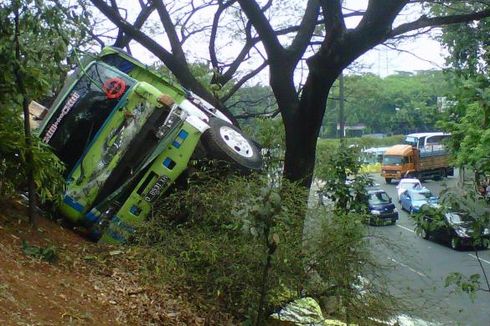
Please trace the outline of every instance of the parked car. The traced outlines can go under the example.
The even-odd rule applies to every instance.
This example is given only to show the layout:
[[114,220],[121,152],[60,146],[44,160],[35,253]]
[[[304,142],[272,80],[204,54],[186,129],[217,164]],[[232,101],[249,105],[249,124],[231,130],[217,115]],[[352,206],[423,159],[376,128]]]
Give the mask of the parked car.
[[490,231],[488,227],[480,225],[473,217],[465,213],[459,212],[449,211],[438,214],[431,210],[426,210],[421,217],[417,218],[417,226],[420,231],[420,235],[425,239],[431,239],[443,241],[450,244],[451,248],[456,250],[468,246],[477,246],[487,248],[490,240]]
[[403,178],[405,179],[401,179],[396,187],[397,190],[398,200],[400,203],[400,195],[408,189],[418,189],[423,188],[423,187],[420,180],[415,178]]
[[438,197],[434,196],[430,190],[424,187],[419,189],[408,189],[403,192],[400,196],[400,201],[402,209],[403,209],[410,213],[410,214],[417,213],[423,205],[427,205],[435,207],[439,206],[438,205]]
[[367,198],[369,211],[370,213],[369,224],[378,225],[395,224],[398,219],[398,211],[395,206],[392,202],[392,198],[382,189],[369,189],[367,192]]

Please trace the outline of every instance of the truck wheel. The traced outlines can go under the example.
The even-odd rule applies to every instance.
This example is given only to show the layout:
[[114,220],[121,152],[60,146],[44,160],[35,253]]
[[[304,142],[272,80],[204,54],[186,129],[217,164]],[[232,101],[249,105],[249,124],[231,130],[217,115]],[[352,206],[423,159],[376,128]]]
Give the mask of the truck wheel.
[[242,131],[233,125],[227,122],[217,118],[211,118],[209,121],[210,128],[203,133],[202,142],[209,156],[214,159],[230,162],[238,168],[242,170],[260,170],[262,167],[262,159],[260,151],[253,142],[243,135]]
[[391,184],[392,179],[390,178],[385,178],[386,185],[387,184]]

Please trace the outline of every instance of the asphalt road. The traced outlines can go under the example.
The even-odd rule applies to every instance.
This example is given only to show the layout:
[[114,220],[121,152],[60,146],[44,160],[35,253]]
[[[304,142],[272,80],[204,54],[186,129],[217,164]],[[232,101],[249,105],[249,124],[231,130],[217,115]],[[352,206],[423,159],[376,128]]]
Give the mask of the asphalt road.
[[[444,325],[490,325],[490,292],[478,292],[472,302],[468,294],[454,292],[454,288],[445,288],[445,279],[450,272],[459,272],[467,276],[478,273],[483,274],[474,250],[458,251],[453,250],[446,244],[425,240],[414,233],[414,225],[408,213],[401,210],[401,206],[398,202],[396,191],[396,181],[387,186],[381,177],[374,175],[375,180],[392,198],[399,211],[399,219],[396,225],[376,227],[370,227],[369,231],[374,237],[373,248],[381,264],[387,267],[384,273],[388,280],[388,287],[393,294],[402,298],[407,307],[412,308],[409,314]],[[486,272],[490,277],[490,250],[482,250],[477,253]],[[436,195],[442,190],[442,182],[428,180],[423,185],[432,190]],[[457,178],[451,177],[445,180],[449,186],[455,186]]]

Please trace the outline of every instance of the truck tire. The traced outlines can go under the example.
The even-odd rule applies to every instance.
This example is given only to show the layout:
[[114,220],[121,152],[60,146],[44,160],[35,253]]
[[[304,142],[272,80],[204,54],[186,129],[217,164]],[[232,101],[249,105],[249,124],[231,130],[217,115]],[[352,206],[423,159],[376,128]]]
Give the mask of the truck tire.
[[204,132],[202,138],[202,143],[205,148],[207,153],[210,158],[230,162],[235,167],[242,171],[259,170],[262,168],[262,159],[260,151],[253,141],[244,136],[241,130],[235,126],[227,122],[217,118],[210,118],[209,122],[210,128]]
[[391,184],[392,179],[390,178],[385,178],[386,185],[387,184]]

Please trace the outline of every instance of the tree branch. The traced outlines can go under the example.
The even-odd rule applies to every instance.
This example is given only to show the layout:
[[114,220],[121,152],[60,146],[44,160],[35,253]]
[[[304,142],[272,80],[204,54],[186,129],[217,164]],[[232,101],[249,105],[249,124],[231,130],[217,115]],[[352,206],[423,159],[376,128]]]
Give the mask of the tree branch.
[[170,16],[170,15],[162,1],[163,0],[153,0],[155,4],[162,24],[167,34],[172,50],[173,54],[179,62],[184,63],[186,62],[185,55],[175,29],[175,27]]
[[318,0],[309,0],[307,4],[306,10],[299,27],[298,32],[288,50],[293,58],[293,62],[298,62],[305,51],[314,32],[315,28],[317,24],[317,20],[319,13],[319,5]]
[[[155,7],[152,1],[150,1],[146,7],[141,1],[142,8],[135,21],[133,24],[134,28],[139,29],[137,30],[141,29],[144,24],[151,14],[155,9]],[[115,43],[114,41],[114,46],[118,47],[123,48],[127,46],[131,40],[131,38],[120,30],[117,37]]]
[[275,32],[270,24],[270,23],[259,6],[256,1],[248,0],[238,0],[239,3],[242,9],[252,23],[260,37],[266,51],[269,59],[281,61],[285,54],[285,50],[280,43]]
[[265,61],[262,64],[255,69],[251,71],[244,76],[237,82],[236,82],[230,90],[225,95],[220,98],[223,103],[227,101],[244,83],[256,75],[266,67],[267,67],[268,63],[269,62]]
[[339,31],[343,33],[346,28],[344,19],[342,11],[341,1],[337,0],[320,0],[321,5],[324,17],[325,17],[325,28],[327,34],[334,30]]
[[228,68],[225,73],[218,76],[214,78],[217,83],[223,85],[232,79],[234,75],[240,66],[245,60],[250,51],[259,40],[253,40],[252,38],[251,31],[252,25],[249,20],[246,24],[245,29],[246,39],[245,43],[240,52],[230,65],[228,65]]
[[389,36],[389,37],[393,37],[411,31],[427,27],[440,26],[446,25],[466,22],[474,20],[480,20],[484,18],[490,17],[490,9],[468,14],[453,15],[441,17],[432,17],[422,16],[415,21],[408,23],[403,24],[393,29]]

